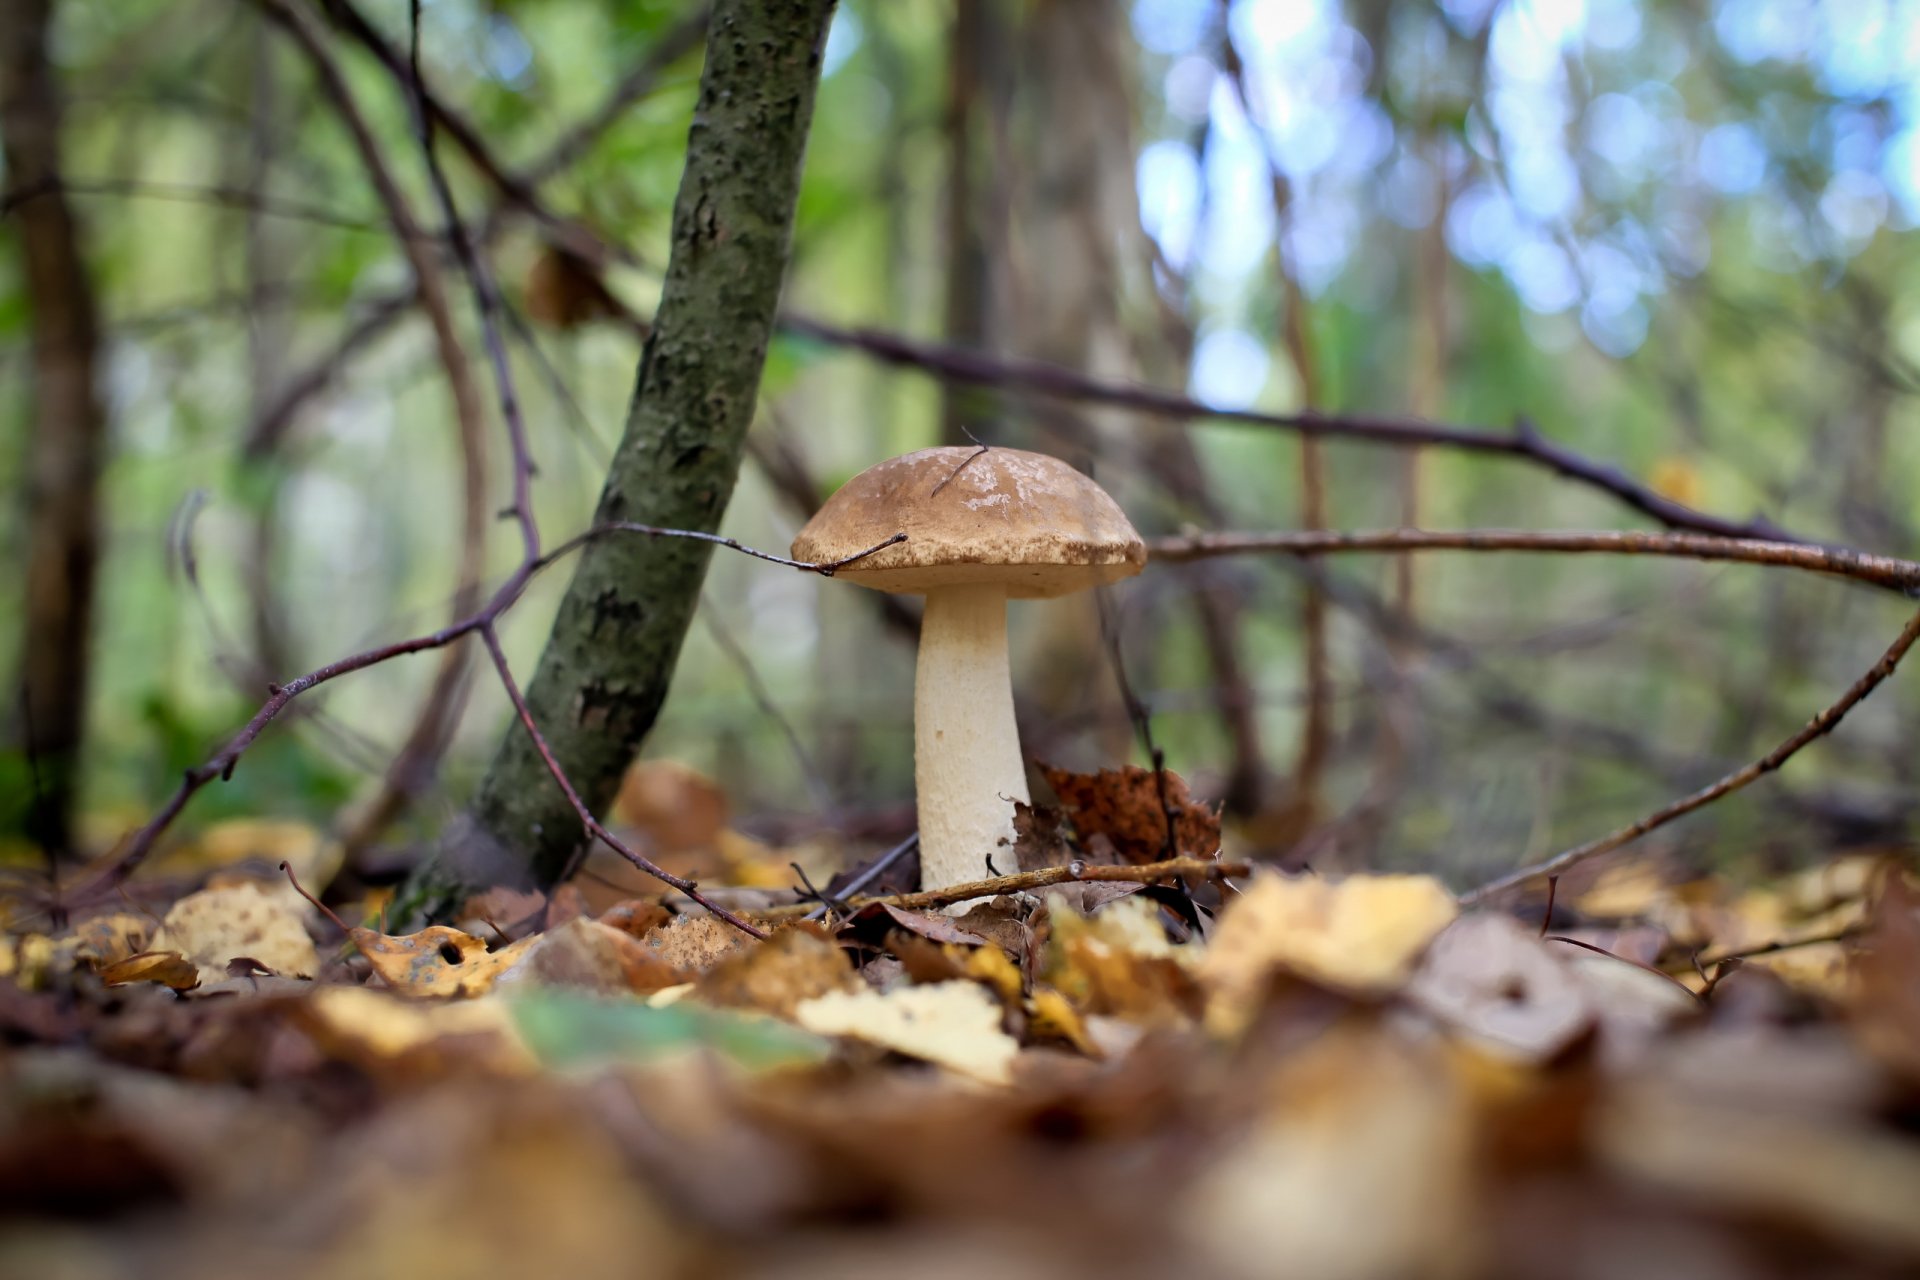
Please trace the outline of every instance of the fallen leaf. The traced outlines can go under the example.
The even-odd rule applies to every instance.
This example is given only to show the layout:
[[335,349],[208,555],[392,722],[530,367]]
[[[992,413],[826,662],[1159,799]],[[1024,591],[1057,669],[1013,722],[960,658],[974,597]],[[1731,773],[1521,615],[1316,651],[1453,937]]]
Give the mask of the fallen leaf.
[[1402,984],[1429,943],[1458,914],[1457,902],[1435,879],[1425,876],[1355,876],[1335,881],[1311,875],[1293,877],[1260,872],[1240,895],[1228,900],[1197,969],[1204,983],[1211,988],[1208,1023],[1219,1034],[1237,1034],[1250,1020],[1260,992],[1273,970],[1284,969],[1320,985],[1355,994],[1386,994]]
[[958,981],[900,988],[887,992],[834,993],[801,1003],[795,1010],[795,1019],[802,1027],[820,1034],[847,1037],[931,1062],[987,1084],[1007,1084],[1019,1045],[1001,1029],[1002,1008],[984,989],[972,982]]
[[662,1008],[629,1000],[600,999],[567,992],[549,991],[514,997],[508,1003],[521,1038],[543,1065],[558,1068],[584,1068],[619,1063],[646,1063],[675,1054],[706,1050],[750,1071],[814,1065],[830,1056],[830,1042],[765,1015],[679,1003]]
[[1436,937],[1405,991],[1409,1001],[1481,1049],[1521,1062],[1540,1063],[1560,1053],[1592,1025],[1593,1015],[1580,985],[1536,934],[1507,915],[1476,914],[1457,919]]
[[599,921],[578,917],[514,946],[515,956],[494,981],[497,986],[559,987],[603,994],[646,994],[687,982],[689,975],[670,966],[640,940]]
[[105,966],[98,971],[103,984],[111,987],[139,982],[156,982],[180,991],[193,989],[201,984],[200,970],[193,962],[176,951],[151,951],[133,955]]
[[[1089,848],[1095,836],[1105,837],[1123,862],[1141,864],[1168,858],[1170,842],[1174,856],[1208,857],[1220,848],[1220,818],[1216,811],[1191,799],[1185,780],[1170,771],[1159,771],[1130,765],[1089,774],[1074,773],[1043,764],[1039,767],[1070,817],[1084,847]],[[1171,814],[1172,838],[1168,839]]]
[[1036,990],[1026,1004],[1029,1034],[1037,1038],[1051,1038],[1064,1041],[1089,1058],[1105,1058],[1105,1052],[1093,1036],[1079,1013],[1062,993],[1050,987],[1043,987]]
[[307,999],[295,1003],[292,1013],[295,1023],[329,1055],[352,1063],[380,1078],[409,1081],[442,1076],[452,1071],[478,1070],[521,1076],[533,1070],[536,1060],[519,1038],[506,1003],[493,997],[464,1001],[423,1002],[364,987],[319,985]]
[[530,937],[490,953],[482,939],[446,926],[431,926],[414,934],[394,936],[363,928],[349,930],[350,937],[376,972],[395,992],[416,997],[475,996],[490,990],[501,974],[523,957],[538,937]]
[[654,852],[668,855],[715,849],[719,836],[728,826],[729,806],[724,792],[715,782],[690,767],[672,760],[644,760],[635,762],[623,778],[613,811],[617,821],[638,829]]
[[1201,1007],[1199,985],[1184,959],[1191,952],[1176,953],[1157,923],[1157,906],[1143,899],[1130,898],[1113,903],[1091,918],[1069,911],[1053,912],[1042,973],[1079,1011],[1096,1016],[1119,1016],[1147,1026],[1189,1026]]
[[713,966],[695,985],[695,994],[710,1005],[754,1010],[790,1019],[799,1003],[833,992],[856,992],[863,988],[844,950],[829,937],[825,927],[803,923],[776,930],[764,944],[730,953]]
[[152,950],[180,952],[198,966],[201,981],[209,984],[225,980],[230,961],[246,956],[282,976],[311,977],[318,970],[319,957],[305,926],[303,910],[295,907],[299,903],[250,882],[202,890],[176,901],[152,942]]
[[1074,846],[1069,825],[1064,811],[1050,806],[1033,806],[1017,800],[1014,805],[1012,854],[1016,868],[1021,871],[1030,871],[1052,866],[1063,866],[1076,859],[1088,856]]
[[642,940],[662,961],[675,969],[688,973],[704,972],[723,957],[741,948],[753,940],[715,916],[702,914],[677,917],[666,925],[652,929]]
[[1914,1081],[1920,1081],[1920,890],[1904,875],[1889,875],[1882,883],[1874,901],[1870,926],[1853,960],[1857,994],[1852,1014],[1865,1045],[1876,1057]]

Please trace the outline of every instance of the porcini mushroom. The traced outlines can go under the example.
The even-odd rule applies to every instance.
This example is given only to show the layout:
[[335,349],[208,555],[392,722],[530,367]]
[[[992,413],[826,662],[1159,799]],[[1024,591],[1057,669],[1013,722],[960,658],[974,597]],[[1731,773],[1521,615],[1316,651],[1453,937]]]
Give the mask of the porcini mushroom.
[[917,660],[914,717],[915,767],[923,888],[938,888],[988,877],[988,859],[1013,838],[1013,803],[1029,797],[1015,723],[1006,638],[1006,600],[1059,597],[1133,575],[1145,564],[1145,545],[1117,504],[1090,478],[1051,456],[1004,448],[943,447],[923,450],[883,462],[853,477],[825,503],[793,541],[792,556],[812,562],[839,560],[905,531],[907,540],[839,570],[835,576],[881,591],[923,595],[926,600]]

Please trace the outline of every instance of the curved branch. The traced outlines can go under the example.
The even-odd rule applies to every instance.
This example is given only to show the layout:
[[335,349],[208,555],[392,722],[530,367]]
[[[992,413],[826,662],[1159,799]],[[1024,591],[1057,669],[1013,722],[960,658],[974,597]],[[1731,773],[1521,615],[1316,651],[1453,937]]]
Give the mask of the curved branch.
[[1815,715],[1805,726],[1764,756],[1709,785],[1604,836],[1565,851],[1544,862],[1515,870],[1461,895],[1462,905],[1471,905],[1534,880],[1559,876],[1578,864],[1617,849],[1666,824],[1746,786],[1773,771],[1814,740],[1827,734],[1860,702],[1889,677],[1920,636],[1920,613],[1914,615],[1879,660],[1835,702]]

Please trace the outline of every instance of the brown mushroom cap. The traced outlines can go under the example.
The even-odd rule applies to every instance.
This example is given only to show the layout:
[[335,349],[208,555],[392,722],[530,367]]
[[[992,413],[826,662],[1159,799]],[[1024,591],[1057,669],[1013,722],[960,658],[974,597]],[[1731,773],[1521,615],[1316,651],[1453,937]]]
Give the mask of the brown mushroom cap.
[[812,562],[839,560],[905,531],[909,540],[841,569],[835,576],[878,590],[911,595],[946,586],[999,583],[1016,599],[1060,596],[1133,575],[1145,564],[1145,545],[1118,505],[1088,477],[1052,456],[1005,448],[944,447],[923,450],[883,462],[855,476],[830,498],[794,539],[792,557]]

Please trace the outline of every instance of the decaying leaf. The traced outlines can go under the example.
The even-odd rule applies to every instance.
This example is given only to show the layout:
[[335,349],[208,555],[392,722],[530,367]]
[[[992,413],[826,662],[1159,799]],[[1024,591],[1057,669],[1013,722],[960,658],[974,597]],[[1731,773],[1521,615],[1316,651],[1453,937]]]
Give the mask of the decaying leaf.
[[1061,810],[1048,806],[1034,806],[1016,801],[1014,806],[1012,860],[1018,871],[1029,871],[1051,866],[1063,866],[1077,858],[1092,858],[1074,846],[1066,816]]
[[1053,912],[1043,976],[1079,1009],[1088,1014],[1124,1017],[1148,1026],[1185,1025],[1199,1012],[1199,986],[1186,960],[1191,953],[1176,953],[1157,922],[1158,908],[1146,899],[1126,898],[1112,903],[1090,919],[1070,911]]
[[251,882],[201,890],[176,902],[152,942],[152,950],[179,952],[197,965],[203,984],[225,980],[230,962],[243,956],[282,976],[311,977],[318,970],[319,956],[306,928],[299,900],[268,891]]
[[1458,914],[1457,902],[1436,880],[1425,876],[1356,876],[1337,881],[1309,875],[1260,874],[1225,907],[1197,971],[1212,991],[1208,1012],[1209,1025],[1217,1032],[1230,1035],[1245,1027],[1262,986],[1273,971],[1282,968],[1311,981],[1355,994],[1384,994],[1402,983],[1427,945]]
[[1476,914],[1457,919],[1437,936],[1405,991],[1411,1002],[1480,1048],[1521,1062],[1538,1063],[1557,1055],[1592,1025],[1593,1014],[1582,988],[1545,942],[1508,915]]
[[1075,773],[1042,764],[1040,768],[1071,819],[1084,847],[1092,855],[1096,836],[1106,839],[1122,862],[1142,864],[1173,856],[1208,857],[1220,848],[1220,822],[1218,812],[1191,799],[1186,782],[1176,774],[1129,765],[1092,774]]
[[790,1019],[798,1004],[834,992],[856,992],[864,989],[845,953],[822,926],[799,924],[777,930],[765,944],[736,951],[720,960],[695,984],[695,994],[710,1005],[755,1010]]
[[180,991],[191,990],[201,984],[200,969],[190,960],[174,951],[153,951],[138,953],[102,967],[98,973],[107,987],[140,982],[155,982]]
[[498,986],[561,987],[604,994],[646,994],[687,982],[690,975],[669,966],[640,940],[598,921],[577,917],[513,946],[513,957],[495,980]]
[[407,1079],[436,1076],[455,1070],[480,1070],[516,1075],[532,1072],[536,1061],[519,1038],[506,1004],[495,997],[453,1002],[422,1002],[362,987],[320,986],[293,1008],[294,1021],[328,1053],[354,1063],[380,1078]]
[[537,939],[538,934],[489,953],[485,941],[448,926],[432,926],[410,935],[386,935],[363,927],[350,930],[350,937],[370,963],[375,973],[397,992],[418,997],[475,996],[490,990],[501,974],[523,957]]
[[1884,880],[1874,901],[1871,926],[1854,962],[1857,995],[1855,1021],[1868,1048],[1885,1063],[1920,1083],[1920,889],[1904,875],[1891,875]]
[[677,970],[689,973],[703,973],[722,958],[748,944],[752,939],[716,917],[703,915],[679,917],[646,933],[642,940],[663,962]]
[[931,985],[903,987],[888,992],[834,993],[801,1003],[793,1013],[800,1026],[820,1034],[848,1037],[937,1064],[989,1085],[1007,1083],[1019,1045],[1001,1029],[1002,1008],[983,988],[971,982],[944,982]]

